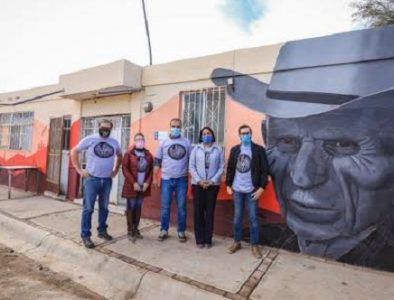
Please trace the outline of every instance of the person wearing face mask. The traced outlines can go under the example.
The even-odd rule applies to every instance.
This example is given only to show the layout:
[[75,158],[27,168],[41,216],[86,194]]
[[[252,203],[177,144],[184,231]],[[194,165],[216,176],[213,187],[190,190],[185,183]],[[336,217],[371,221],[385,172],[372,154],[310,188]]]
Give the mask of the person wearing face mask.
[[[191,150],[191,144],[189,140],[181,136],[181,119],[175,118],[170,121],[170,133],[169,138],[163,141],[157,151],[155,157],[155,162],[153,184],[156,187],[160,187],[161,191],[161,226],[158,240],[163,242],[168,236],[168,232],[170,220],[171,202],[175,192],[177,205],[178,237],[180,242],[186,242],[186,237],[185,233],[186,227],[186,202],[188,183],[188,170],[189,158]],[[158,181],[158,173],[161,168],[161,182]]]
[[122,163],[122,169],[125,179],[121,196],[127,199],[127,208],[125,212],[127,223],[128,238],[133,242],[135,242],[137,238],[142,239],[139,229],[139,225],[143,200],[145,196],[150,196],[150,191],[153,175],[153,157],[150,151],[145,148],[145,139],[143,133],[137,133],[134,137],[134,144],[124,156]]
[[228,253],[234,253],[241,248],[242,228],[242,222],[243,212],[245,205],[248,212],[250,228],[250,238],[252,255],[257,258],[262,258],[261,253],[258,246],[259,242],[259,224],[257,215],[258,201],[264,190],[268,182],[268,175],[269,171],[265,148],[252,142],[252,131],[250,125],[241,125],[238,130],[241,144],[234,146],[231,150],[227,169],[226,180],[227,190],[228,194],[233,195],[234,205],[234,241],[228,249]]
[[[91,239],[91,219],[94,209],[95,202],[97,197],[99,202],[98,227],[98,237],[107,241],[112,239],[107,230],[107,226],[108,208],[110,193],[112,185],[112,178],[117,175],[122,159],[121,149],[118,141],[110,136],[111,130],[113,126],[112,122],[108,120],[102,120],[99,124],[99,134],[90,135],[81,140],[78,145],[73,148],[70,153],[71,162],[80,176],[84,178],[84,192],[83,207],[81,225],[81,238],[86,248],[93,248],[95,246]],[[86,169],[80,168],[79,153],[86,150],[87,162]]]
[[194,147],[191,153],[189,164],[189,170],[192,176],[192,186],[194,210],[194,227],[196,243],[198,248],[211,247],[214,221],[214,214],[217,197],[219,191],[220,179],[224,169],[224,154],[221,147],[214,144],[215,140],[215,136],[213,130],[209,127],[205,127],[200,131],[199,138],[199,144]]

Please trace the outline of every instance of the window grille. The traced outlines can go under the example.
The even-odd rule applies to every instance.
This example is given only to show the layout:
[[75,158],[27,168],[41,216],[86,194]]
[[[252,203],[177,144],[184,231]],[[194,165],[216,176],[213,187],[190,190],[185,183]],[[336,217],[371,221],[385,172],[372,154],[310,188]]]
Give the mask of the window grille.
[[224,140],[224,129],[225,107],[225,87],[215,87],[206,89],[182,92],[183,124],[184,136],[188,138],[194,145],[200,142],[198,140],[199,136],[199,132],[203,127],[208,126],[213,129],[216,137],[216,142],[219,144],[223,144]]
[[31,150],[32,134],[34,112],[18,112],[16,113],[6,113],[0,114],[0,148],[4,149],[21,150]]

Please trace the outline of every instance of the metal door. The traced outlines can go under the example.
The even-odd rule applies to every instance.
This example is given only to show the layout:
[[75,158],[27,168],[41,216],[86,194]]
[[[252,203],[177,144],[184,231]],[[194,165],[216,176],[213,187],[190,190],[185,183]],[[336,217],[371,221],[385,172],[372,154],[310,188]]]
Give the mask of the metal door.
[[46,180],[46,189],[57,194],[61,193],[60,192],[60,175],[62,155],[63,141],[63,117],[58,118],[54,118],[50,119],[49,140],[48,148],[48,152]]

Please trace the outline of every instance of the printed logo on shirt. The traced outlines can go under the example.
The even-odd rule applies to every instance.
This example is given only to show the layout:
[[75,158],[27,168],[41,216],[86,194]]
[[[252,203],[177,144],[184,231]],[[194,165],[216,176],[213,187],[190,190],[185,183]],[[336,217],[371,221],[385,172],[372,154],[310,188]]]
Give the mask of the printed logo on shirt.
[[145,173],[147,166],[147,161],[144,156],[139,156],[138,158],[137,171],[140,173]]
[[186,153],[186,149],[183,145],[179,144],[172,144],[168,149],[168,154],[172,159],[176,160],[180,160],[185,157]]
[[108,158],[114,155],[115,149],[114,151],[114,147],[109,144],[105,142],[100,142],[94,146],[94,151],[95,155],[101,158]]
[[240,154],[238,158],[236,167],[238,172],[242,173],[246,173],[250,171],[251,169],[251,157],[245,154]]

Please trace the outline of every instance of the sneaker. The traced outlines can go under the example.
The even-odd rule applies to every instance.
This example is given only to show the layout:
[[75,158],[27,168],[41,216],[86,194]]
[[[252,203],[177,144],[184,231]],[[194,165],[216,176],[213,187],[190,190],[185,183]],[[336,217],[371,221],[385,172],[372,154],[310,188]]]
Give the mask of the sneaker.
[[98,237],[107,241],[109,241],[113,239],[111,235],[109,235],[106,231],[98,234]]
[[180,242],[186,242],[187,239],[185,233],[183,232],[178,232],[179,243]]
[[262,255],[260,250],[258,246],[256,245],[252,245],[251,247],[251,251],[253,256],[258,259],[262,258]]
[[83,238],[82,240],[85,247],[90,249],[95,247],[95,245],[90,238],[91,237],[86,237],[88,238]]
[[213,246],[212,245],[211,243],[207,243],[206,245],[205,243],[205,247],[208,249],[209,249]]
[[168,232],[165,230],[161,230],[157,239],[160,241],[161,241],[165,240],[168,236]]
[[241,247],[241,243],[239,242],[233,241],[233,242],[228,249],[228,253],[232,254],[239,250]]
[[197,246],[196,244],[197,248],[201,249],[204,248],[204,244],[197,244]]

